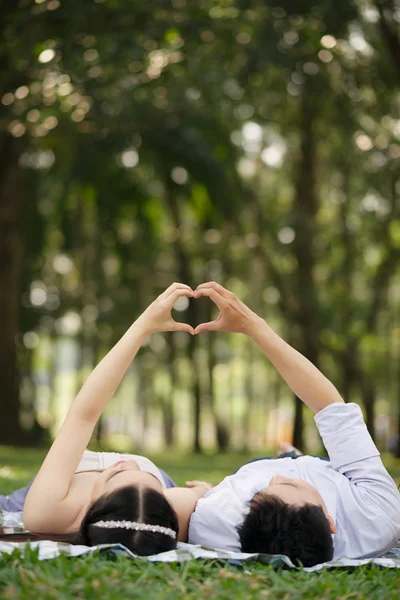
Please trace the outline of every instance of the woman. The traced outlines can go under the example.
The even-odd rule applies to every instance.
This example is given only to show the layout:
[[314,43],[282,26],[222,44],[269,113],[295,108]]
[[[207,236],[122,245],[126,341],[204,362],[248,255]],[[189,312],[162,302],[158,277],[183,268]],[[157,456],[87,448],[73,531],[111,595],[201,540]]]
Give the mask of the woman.
[[180,297],[194,297],[194,291],[187,285],[175,283],[156,299],[134,323],[121,339],[92,372],[72,404],[60,430],[27,494],[23,509],[24,526],[34,534],[2,536],[9,541],[48,539],[90,545],[121,543],[136,554],[149,555],[175,548],[178,541],[186,541],[189,520],[197,502],[213,486],[202,482],[187,482],[188,488],[179,488],[149,460],[144,457],[109,453],[94,453],[85,451],[95,426],[139,349],[152,333],[170,331],[185,331],[193,335],[195,330],[189,325],[175,322],[171,315],[172,307]]

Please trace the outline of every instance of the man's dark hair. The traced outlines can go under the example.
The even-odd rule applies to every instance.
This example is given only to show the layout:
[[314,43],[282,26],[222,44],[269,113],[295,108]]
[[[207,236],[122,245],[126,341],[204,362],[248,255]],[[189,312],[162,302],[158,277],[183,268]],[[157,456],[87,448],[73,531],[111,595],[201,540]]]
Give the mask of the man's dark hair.
[[333,558],[333,545],[329,522],[320,506],[309,504],[297,506],[287,504],[277,497],[258,494],[251,500],[250,511],[239,530],[242,551],[252,553],[280,554],[288,556],[294,564],[298,564],[308,567],[328,561]]

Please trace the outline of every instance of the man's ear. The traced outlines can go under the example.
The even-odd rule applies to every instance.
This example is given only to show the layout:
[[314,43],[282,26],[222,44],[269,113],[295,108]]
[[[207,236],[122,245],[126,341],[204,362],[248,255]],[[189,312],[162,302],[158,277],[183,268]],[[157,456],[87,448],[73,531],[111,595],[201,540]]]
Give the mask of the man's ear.
[[336,534],[337,530],[336,529],[335,523],[333,519],[329,514],[327,517],[327,518],[330,527],[330,531],[332,534]]

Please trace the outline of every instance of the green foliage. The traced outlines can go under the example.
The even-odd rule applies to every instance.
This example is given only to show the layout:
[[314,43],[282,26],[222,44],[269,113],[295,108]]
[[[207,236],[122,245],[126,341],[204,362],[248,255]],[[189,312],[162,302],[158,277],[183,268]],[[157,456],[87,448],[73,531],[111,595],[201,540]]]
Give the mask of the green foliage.
[[[240,280],[255,311],[264,312],[290,333],[290,341],[322,367],[332,368],[331,376],[346,389],[346,399],[363,399],[368,406],[366,386],[395,405],[399,384],[387,385],[388,348],[393,348],[390,366],[393,381],[398,382],[399,351],[389,325],[399,328],[397,305],[399,244],[398,161],[400,154],[398,116],[396,6],[360,2],[212,2],[190,3],[184,0],[151,2],[24,0],[6,3],[0,50],[2,56],[0,141],[11,140],[17,149],[20,175],[24,182],[26,258],[23,279],[21,335],[32,331],[55,338],[63,332],[63,318],[71,311],[83,319],[78,332],[84,346],[93,346],[97,330],[106,349],[149,301],[173,280],[186,278],[194,285],[204,279]],[[42,301],[32,302],[32,289],[41,289]],[[167,363],[169,352],[159,352],[156,360]],[[215,355],[215,363],[224,362],[225,349]],[[26,352],[24,345],[18,337],[21,354]],[[1,174],[0,187],[8,175]]]

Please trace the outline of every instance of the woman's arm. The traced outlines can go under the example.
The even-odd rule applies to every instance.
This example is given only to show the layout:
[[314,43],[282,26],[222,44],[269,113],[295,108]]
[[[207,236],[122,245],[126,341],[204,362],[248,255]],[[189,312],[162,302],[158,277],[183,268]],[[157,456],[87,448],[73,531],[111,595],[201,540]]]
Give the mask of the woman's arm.
[[179,530],[178,541],[187,542],[188,536],[188,531],[190,519],[196,507],[198,500],[203,497],[213,486],[209,483],[198,481],[190,481],[185,483],[190,489],[177,487],[165,490],[164,494],[173,507],[178,516]]
[[64,422],[27,496],[24,511],[25,526],[34,530],[35,516],[50,509],[55,510],[58,504],[66,500],[72,478],[90,439],[97,421],[114,394],[125,373],[144,341],[153,333],[159,331],[186,331],[193,334],[193,328],[187,324],[175,322],[172,318],[171,311],[174,304],[180,297],[194,295],[190,287],[182,284],[173,284],[149,306],[93,371],[73,402]]
[[315,413],[333,403],[343,403],[343,400],[333,384],[306,358],[287,343],[275,333],[267,323],[252,311],[232,293],[214,282],[199,285],[193,297],[207,296],[218,306],[220,313],[217,320],[197,326],[194,332],[222,330],[243,333],[251,337],[266,355],[295,394]]

